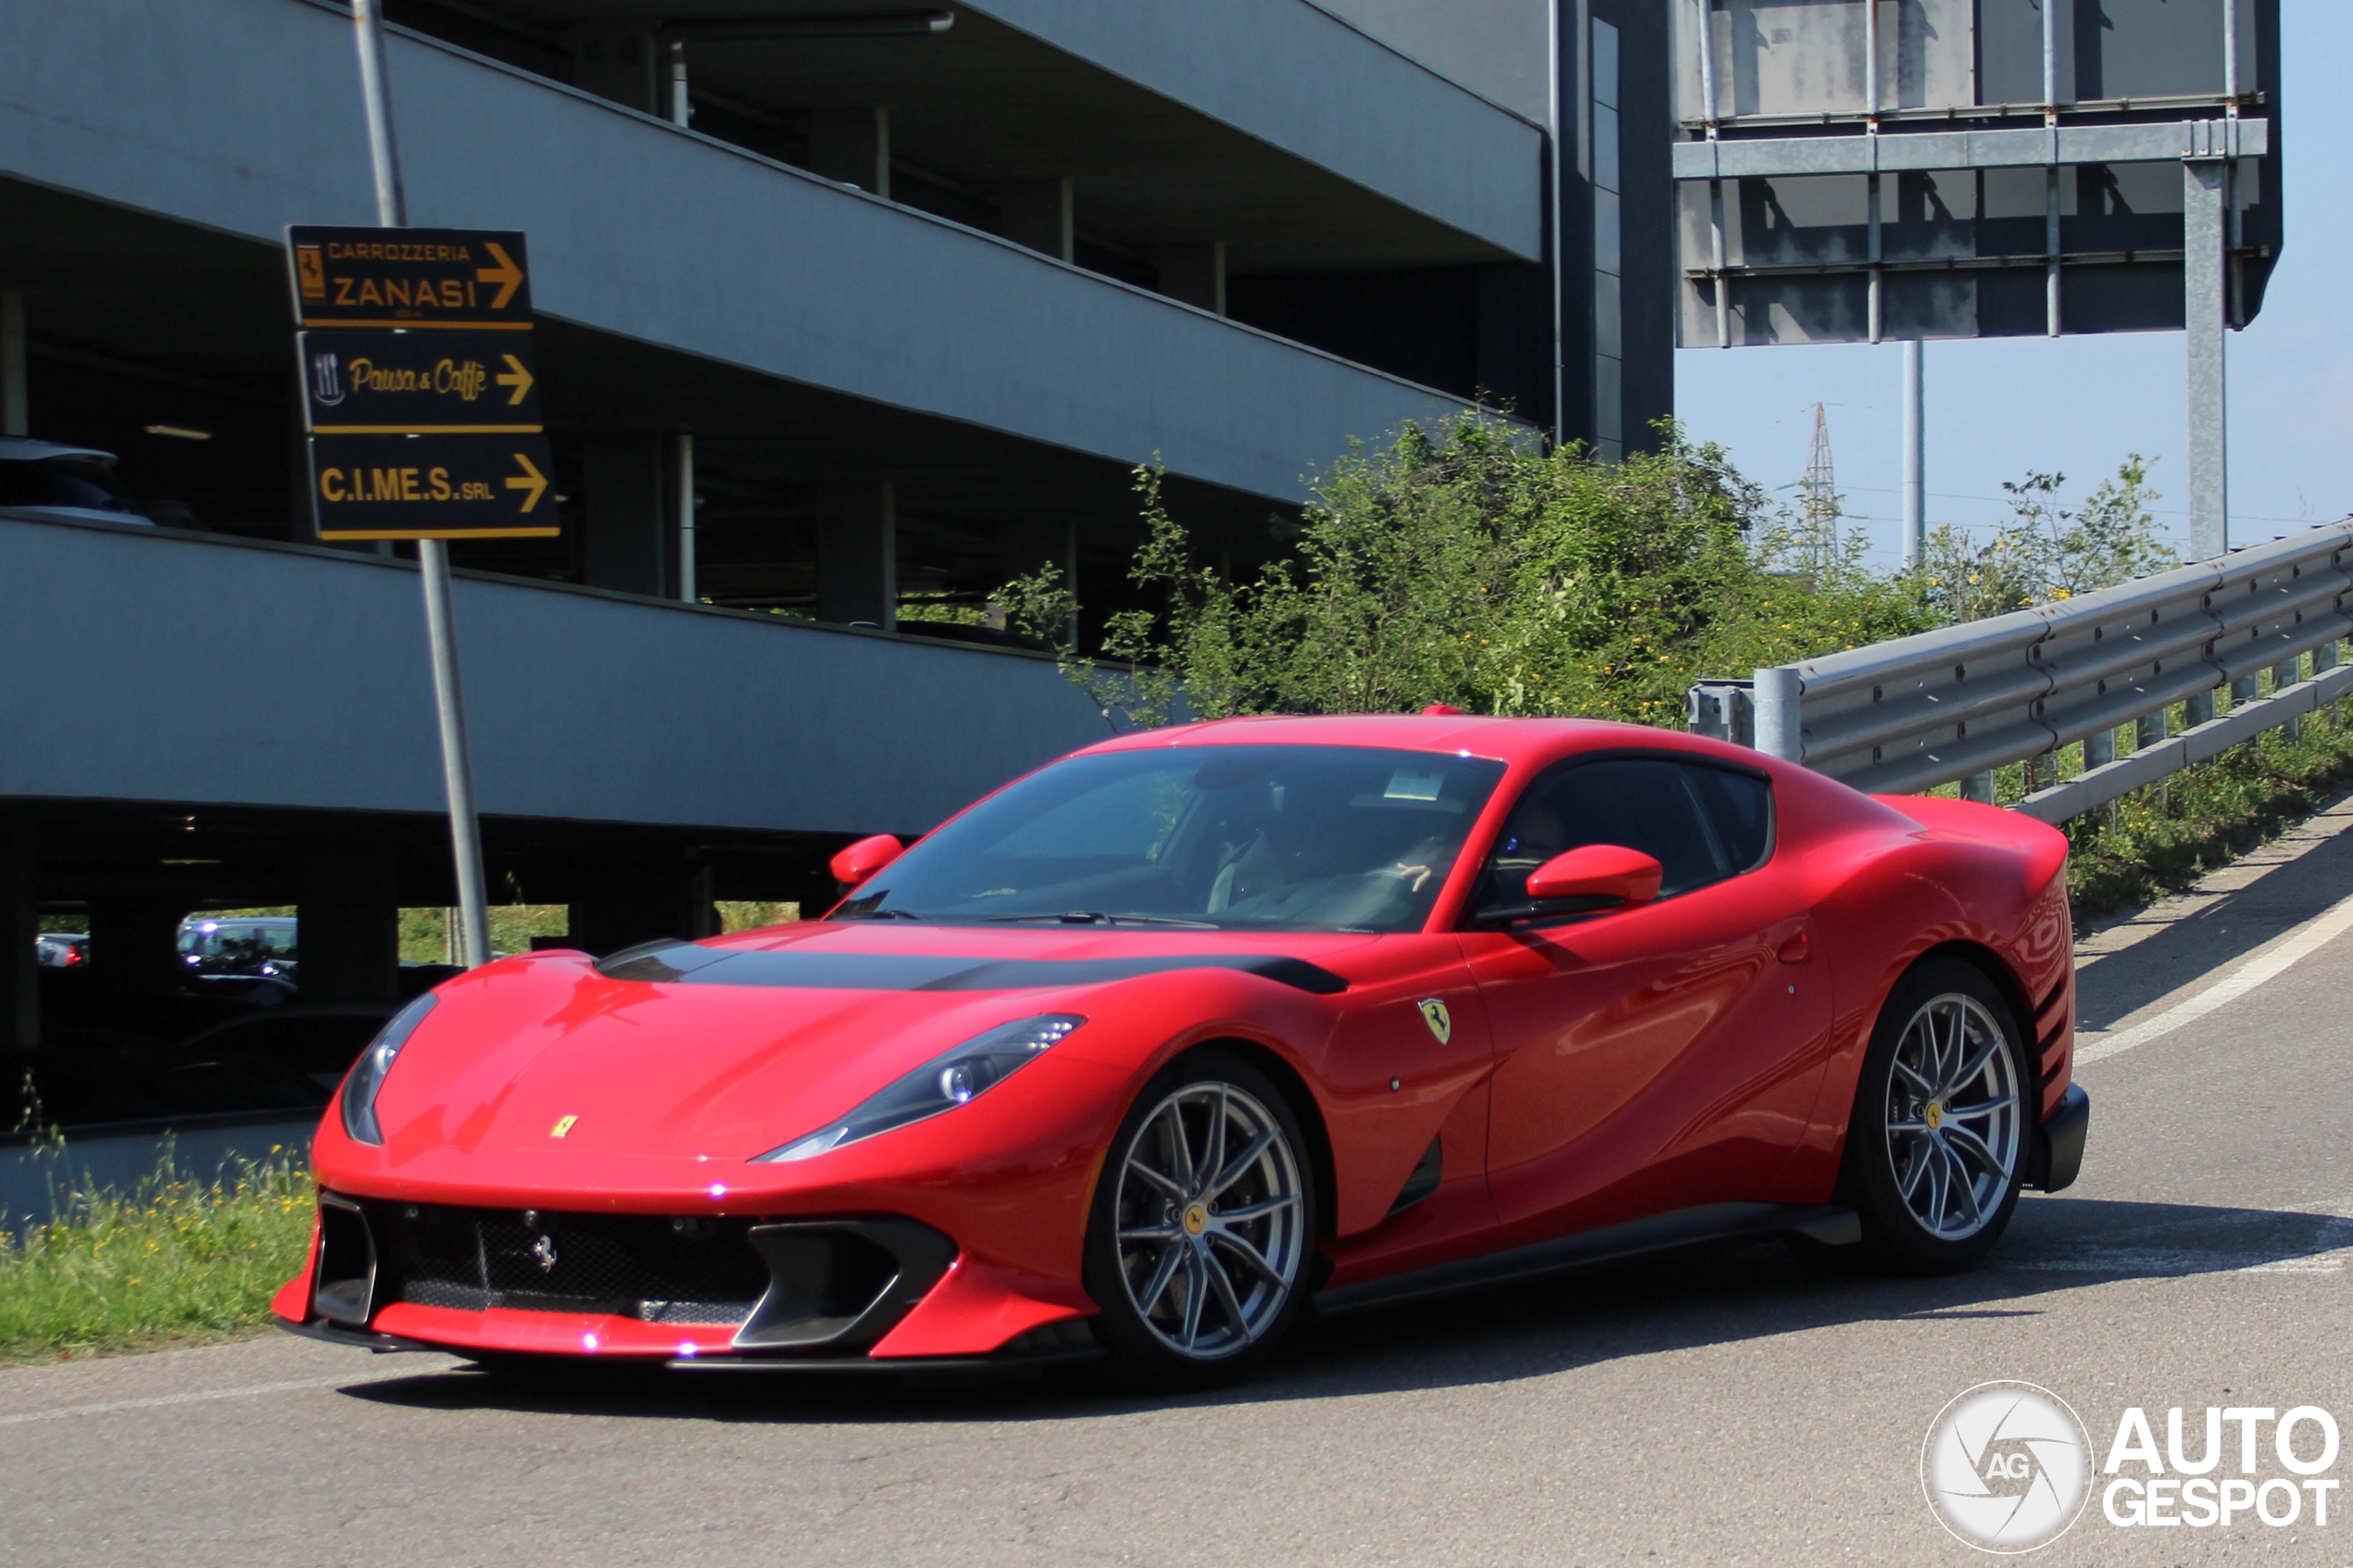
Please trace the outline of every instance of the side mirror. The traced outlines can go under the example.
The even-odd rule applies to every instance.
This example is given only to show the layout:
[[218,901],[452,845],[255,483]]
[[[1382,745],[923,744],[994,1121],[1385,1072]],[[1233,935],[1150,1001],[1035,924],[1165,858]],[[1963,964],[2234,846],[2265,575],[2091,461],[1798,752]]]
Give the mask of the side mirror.
[[1664,874],[1659,860],[1637,850],[1617,845],[1590,845],[1565,852],[1539,867],[1527,879],[1527,895],[1532,903],[1546,904],[1560,900],[1586,901],[1589,908],[1638,907],[1656,899]]
[[851,887],[863,884],[885,869],[903,853],[904,846],[896,835],[879,834],[862,839],[838,851],[829,861],[830,872],[837,882]]

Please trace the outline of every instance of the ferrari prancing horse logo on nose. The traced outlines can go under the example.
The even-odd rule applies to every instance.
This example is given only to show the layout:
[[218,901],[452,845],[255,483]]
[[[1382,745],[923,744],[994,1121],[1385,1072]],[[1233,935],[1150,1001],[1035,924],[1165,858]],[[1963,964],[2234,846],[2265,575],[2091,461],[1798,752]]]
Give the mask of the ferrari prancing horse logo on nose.
[[1432,1035],[1441,1047],[1450,1041],[1452,1029],[1450,1011],[1444,1002],[1435,998],[1421,1000],[1418,1005],[1420,1012]]

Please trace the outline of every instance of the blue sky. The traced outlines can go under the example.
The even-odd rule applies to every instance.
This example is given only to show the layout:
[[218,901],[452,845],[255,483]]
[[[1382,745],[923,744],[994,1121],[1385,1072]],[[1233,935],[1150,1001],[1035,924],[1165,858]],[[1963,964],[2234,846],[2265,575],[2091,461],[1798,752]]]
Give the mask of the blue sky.
[[[2285,191],[2284,249],[2259,317],[2228,342],[2232,541],[2236,546],[2353,513],[2353,321],[2341,276],[2353,260],[2353,164],[2328,128],[2353,50],[2353,6],[2343,0],[2283,0]],[[2034,470],[2064,471],[2078,496],[2133,450],[2157,458],[2158,519],[2183,544],[2185,347],[2180,333],[1930,343],[1927,346],[1927,481],[1929,522],[1987,523],[2005,516],[1999,483]],[[1854,526],[1869,532],[1877,562],[1894,563],[1900,514],[1900,347],[1888,345],[1678,351],[1677,410],[1694,436],[1723,442],[1748,476],[1770,487],[1793,483],[1807,463],[1815,403],[1826,404],[1838,477]]]

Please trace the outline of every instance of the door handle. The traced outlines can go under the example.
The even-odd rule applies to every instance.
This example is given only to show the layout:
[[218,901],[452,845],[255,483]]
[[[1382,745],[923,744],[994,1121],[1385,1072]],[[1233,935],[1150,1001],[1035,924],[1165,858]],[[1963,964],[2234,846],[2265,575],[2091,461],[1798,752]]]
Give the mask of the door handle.
[[1810,939],[1807,933],[1802,930],[1781,942],[1777,953],[1778,960],[1784,964],[1797,964],[1806,962],[1810,957]]

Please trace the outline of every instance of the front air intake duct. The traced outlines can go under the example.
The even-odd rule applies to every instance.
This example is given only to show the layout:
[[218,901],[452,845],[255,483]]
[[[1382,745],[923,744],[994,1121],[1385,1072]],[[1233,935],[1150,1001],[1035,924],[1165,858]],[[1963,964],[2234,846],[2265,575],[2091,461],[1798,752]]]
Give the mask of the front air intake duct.
[[949,1236],[912,1220],[892,1215],[826,1221],[789,1222],[752,1226],[748,1239],[768,1266],[770,1286],[735,1337],[737,1348],[847,1351],[872,1345],[898,1323],[940,1279],[958,1253]]
[[333,1194],[321,1192],[319,1201],[319,1255],[314,1272],[313,1306],[321,1317],[353,1327],[365,1327],[372,1312],[377,1272],[377,1256],[368,1219],[359,1205]]

